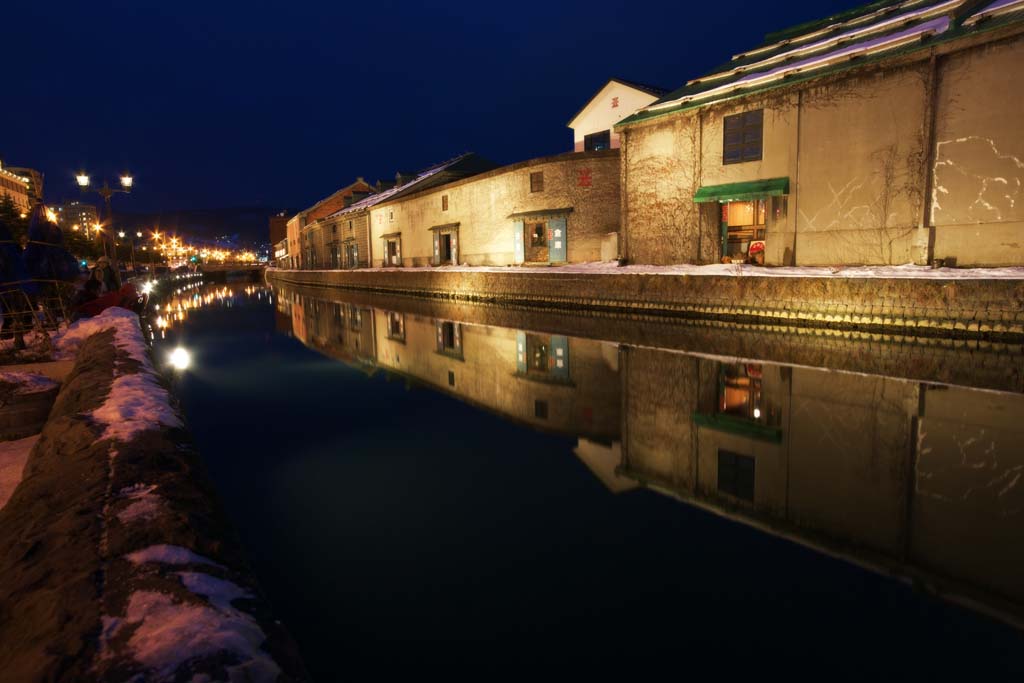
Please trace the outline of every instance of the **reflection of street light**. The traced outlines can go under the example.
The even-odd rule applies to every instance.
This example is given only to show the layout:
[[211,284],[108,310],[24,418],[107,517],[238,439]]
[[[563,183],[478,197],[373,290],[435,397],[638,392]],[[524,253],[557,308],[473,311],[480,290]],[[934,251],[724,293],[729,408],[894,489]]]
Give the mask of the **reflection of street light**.
[[118,232],[118,237],[123,239],[125,237],[125,233],[123,230]]

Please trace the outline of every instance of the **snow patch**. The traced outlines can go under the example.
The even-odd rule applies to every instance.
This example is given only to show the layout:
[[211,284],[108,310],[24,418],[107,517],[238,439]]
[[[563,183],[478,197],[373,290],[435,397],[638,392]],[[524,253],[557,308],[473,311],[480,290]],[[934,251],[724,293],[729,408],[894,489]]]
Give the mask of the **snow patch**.
[[34,373],[11,371],[9,372],[0,372],[0,383],[14,384],[19,385],[14,394],[19,395],[45,392],[59,386],[58,382],[44,375]]
[[192,660],[226,653],[234,658],[235,663],[226,667],[230,680],[261,681],[275,681],[282,671],[269,655],[259,648],[266,639],[262,630],[251,616],[231,606],[231,600],[248,595],[242,589],[230,582],[207,577],[209,581],[183,573],[182,579],[187,588],[191,585],[199,595],[207,595],[203,591],[209,591],[210,604],[180,602],[169,594],[152,591],[137,591],[131,594],[125,615],[122,619],[104,618],[104,644],[108,643],[126,626],[136,627],[127,644],[129,656],[148,670],[152,680],[170,680],[182,665]]
[[111,307],[106,309],[97,316],[76,321],[64,332],[53,335],[56,359],[70,359],[74,357],[82,343],[92,335],[110,329],[115,330],[115,346],[140,363],[147,364],[146,346],[138,324],[138,317],[135,313],[119,307]]
[[171,407],[168,393],[155,379],[152,370],[144,369],[137,374],[125,375],[115,378],[111,386],[110,393],[105,402],[90,414],[95,420],[107,425],[100,439],[117,439],[128,441],[141,432],[153,429],[159,425],[170,427],[182,427],[183,423]]
[[164,544],[150,546],[130,554],[125,557],[134,564],[161,563],[159,564],[179,565],[194,564],[207,565],[224,569],[223,566],[184,547]]

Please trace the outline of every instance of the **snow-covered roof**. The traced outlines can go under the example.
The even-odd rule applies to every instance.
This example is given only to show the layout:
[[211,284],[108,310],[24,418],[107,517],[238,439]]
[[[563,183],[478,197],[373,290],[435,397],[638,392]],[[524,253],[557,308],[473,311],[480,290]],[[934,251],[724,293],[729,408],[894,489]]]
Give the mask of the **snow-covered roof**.
[[797,78],[801,80],[856,66],[868,59],[880,58],[928,47],[938,41],[945,41],[970,33],[981,20],[1012,15],[1012,20],[1024,19],[1024,0],[997,0],[980,8],[967,0],[884,0],[769,35],[761,46],[734,55],[729,62],[703,76],[688,81],[685,85],[639,111],[619,124],[624,125],[666,112],[698,106],[728,97],[778,86]]
[[449,168],[468,157],[472,153],[465,153],[454,158],[430,167],[420,172],[411,180],[405,183],[371,195],[327,216],[326,220],[369,208],[410,189],[428,179]]

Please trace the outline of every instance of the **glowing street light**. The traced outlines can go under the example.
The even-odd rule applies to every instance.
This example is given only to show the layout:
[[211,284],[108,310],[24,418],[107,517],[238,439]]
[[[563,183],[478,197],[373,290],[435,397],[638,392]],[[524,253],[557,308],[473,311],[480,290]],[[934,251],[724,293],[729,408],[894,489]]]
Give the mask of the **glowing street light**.
[[120,177],[120,181],[123,188],[130,189],[133,184],[133,177],[129,174],[125,174]]
[[76,175],[76,180],[78,184],[81,188],[87,188],[90,184],[90,177],[85,172],[81,172]]
[[[133,178],[130,173],[123,173],[120,177],[120,182],[121,188],[111,188],[105,179],[101,188],[92,188],[90,176],[83,170],[76,174],[76,181],[83,193],[87,191],[93,191],[103,197],[106,207],[106,221],[112,228],[113,222],[111,203],[111,197],[116,193],[130,193],[133,183]],[[104,253],[107,256],[107,240],[103,239]],[[114,251],[112,266],[116,267],[116,250]]]

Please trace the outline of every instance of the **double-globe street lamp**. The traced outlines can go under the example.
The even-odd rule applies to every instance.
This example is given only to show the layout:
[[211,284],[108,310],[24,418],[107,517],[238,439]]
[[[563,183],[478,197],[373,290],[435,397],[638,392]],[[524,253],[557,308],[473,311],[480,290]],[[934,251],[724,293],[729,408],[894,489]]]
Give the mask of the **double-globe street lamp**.
[[[129,239],[131,258],[131,264],[133,272],[136,272],[135,246],[135,239]],[[127,234],[122,230],[118,232],[118,237],[123,240]],[[135,238],[141,239],[143,235],[141,231],[137,231],[135,234]],[[115,242],[115,248],[117,245]],[[115,255],[116,253],[116,247],[115,249]]]
[[[104,199],[106,212],[105,218],[109,232],[113,227],[113,221],[111,203],[111,197],[117,193],[130,194],[134,180],[131,174],[125,173],[120,176],[120,188],[111,188],[105,179],[101,188],[90,188],[91,178],[85,171],[80,171],[76,176],[76,180],[82,192],[92,191],[97,193]],[[115,252],[111,258],[108,253],[107,238],[101,236],[105,254],[112,259],[112,268],[117,268],[116,248],[111,251]],[[109,241],[113,242],[112,235]]]

